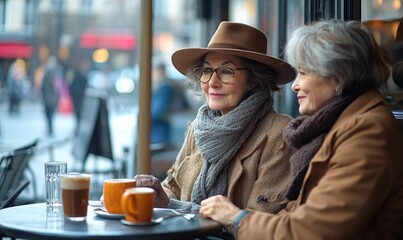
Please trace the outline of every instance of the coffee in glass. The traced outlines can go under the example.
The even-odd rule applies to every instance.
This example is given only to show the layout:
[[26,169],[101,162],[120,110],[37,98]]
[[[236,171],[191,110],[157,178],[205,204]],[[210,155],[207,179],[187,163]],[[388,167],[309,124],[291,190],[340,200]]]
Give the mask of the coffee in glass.
[[61,182],[62,193],[64,213],[65,218],[74,221],[81,221],[86,219],[89,195],[90,181],[90,175],[81,173],[68,173],[62,175]]

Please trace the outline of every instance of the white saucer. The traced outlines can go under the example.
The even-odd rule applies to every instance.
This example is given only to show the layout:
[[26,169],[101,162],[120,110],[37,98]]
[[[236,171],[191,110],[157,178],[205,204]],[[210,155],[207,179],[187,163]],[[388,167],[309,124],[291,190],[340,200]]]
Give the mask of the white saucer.
[[126,225],[133,226],[149,226],[158,224],[160,222],[155,222],[153,218],[151,221],[151,222],[138,223],[130,222],[124,219],[119,220],[122,221],[120,222]]
[[124,214],[113,214],[97,209],[99,210],[94,210],[94,213],[98,216],[103,218],[116,219],[122,219],[124,216]]

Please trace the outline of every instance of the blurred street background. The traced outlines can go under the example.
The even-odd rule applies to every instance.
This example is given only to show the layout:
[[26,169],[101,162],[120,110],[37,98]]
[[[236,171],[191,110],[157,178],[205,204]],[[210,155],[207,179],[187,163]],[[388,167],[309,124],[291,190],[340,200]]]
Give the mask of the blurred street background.
[[[39,201],[44,200],[44,163],[51,160],[58,161],[64,161],[68,163],[68,171],[78,171],[81,167],[81,163],[74,159],[72,152],[72,138],[74,133],[75,121],[73,114],[66,114],[56,113],[54,121],[54,134],[51,138],[47,135],[46,124],[43,107],[40,101],[22,101],[20,113],[11,115],[8,112],[7,102],[0,102],[0,148],[1,152],[6,152],[18,147],[28,144],[35,140],[39,140],[37,149],[33,156],[29,161],[29,165],[35,174],[37,187],[36,192]],[[113,148],[116,153],[116,158],[126,162],[128,156],[124,156],[123,148],[130,147],[133,141],[133,128],[134,114],[110,114],[110,125],[113,130]],[[101,158],[97,160],[100,167],[110,168],[111,161]],[[94,168],[94,163],[89,156],[87,167],[88,171]],[[26,194],[32,195],[32,183],[31,185]],[[94,195],[99,194],[100,189],[96,189]],[[123,129],[122,126],[128,126]]]
[[[73,113],[56,113],[54,121],[54,132],[53,136],[49,137],[46,130],[46,122],[44,114],[44,110],[41,101],[26,100],[21,103],[20,112],[15,114],[9,114],[7,101],[0,101],[0,153],[6,153],[16,148],[30,143],[35,140],[38,140],[38,145],[33,156],[29,161],[29,165],[35,174],[37,202],[44,200],[44,163],[47,161],[64,161],[68,163],[68,171],[81,171],[82,166],[82,162],[77,160],[72,154],[74,137],[75,119]],[[133,144],[135,135],[135,111],[116,111],[116,103],[108,102],[109,116],[109,124],[111,131],[111,138],[114,161],[104,158],[91,155],[88,157],[85,169],[87,172],[91,172],[95,169],[102,171],[111,169],[114,163],[119,169],[122,164],[126,166],[129,156],[128,149],[133,148]],[[163,178],[165,174],[165,170],[171,165],[177,153],[178,149],[174,148],[169,151],[163,151],[154,155],[152,159],[158,163],[154,165],[155,174]],[[185,129],[181,126],[186,126],[191,119],[190,114],[185,114],[176,116],[175,124],[173,128],[181,142]],[[105,174],[103,175],[94,175],[93,181],[95,185],[93,190],[92,197],[96,198],[100,196],[102,190],[99,184],[102,184],[103,179],[115,177],[112,175]],[[30,186],[21,197],[30,197],[34,194],[32,186]],[[111,107],[115,103],[115,108]]]

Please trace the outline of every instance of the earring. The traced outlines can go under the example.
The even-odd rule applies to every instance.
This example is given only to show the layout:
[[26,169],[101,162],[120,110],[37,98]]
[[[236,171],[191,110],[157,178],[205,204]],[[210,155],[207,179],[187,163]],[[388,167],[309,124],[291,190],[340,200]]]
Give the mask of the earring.
[[335,94],[336,96],[340,96],[342,93],[342,91],[340,90],[336,90],[335,88]]

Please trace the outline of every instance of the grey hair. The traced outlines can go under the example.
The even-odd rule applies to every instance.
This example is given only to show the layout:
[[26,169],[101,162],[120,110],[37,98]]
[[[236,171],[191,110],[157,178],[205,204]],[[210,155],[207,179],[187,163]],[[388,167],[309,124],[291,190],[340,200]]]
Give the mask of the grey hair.
[[338,83],[343,93],[358,90],[364,90],[378,88],[386,81],[389,75],[389,68],[383,57],[382,50],[377,44],[370,32],[362,23],[355,21],[328,20],[328,21],[323,20],[309,25],[300,27],[293,31],[285,49],[285,59],[296,69],[299,67],[306,71],[310,71],[323,77],[332,79]]
[[[275,72],[265,65],[256,61],[243,57],[239,57],[241,61],[245,68],[248,68],[248,79],[249,85],[260,88],[265,89],[268,95],[272,97],[274,92],[281,90],[278,85],[279,79]],[[199,80],[194,72],[194,68],[203,66],[205,55],[194,67],[189,69],[186,75],[187,79],[185,83],[186,88],[191,92],[198,98],[204,96],[200,84]]]

